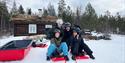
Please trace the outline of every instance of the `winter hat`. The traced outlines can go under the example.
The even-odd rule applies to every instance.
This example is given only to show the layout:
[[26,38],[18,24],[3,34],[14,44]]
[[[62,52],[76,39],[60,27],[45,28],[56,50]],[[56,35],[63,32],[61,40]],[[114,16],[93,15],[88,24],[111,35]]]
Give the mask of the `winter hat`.
[[71,23],[67,22],[65,23],[65,27],[71,27]]
[[54,33],[59,33],[62,32],[58,29],[56,29],[55,28]]

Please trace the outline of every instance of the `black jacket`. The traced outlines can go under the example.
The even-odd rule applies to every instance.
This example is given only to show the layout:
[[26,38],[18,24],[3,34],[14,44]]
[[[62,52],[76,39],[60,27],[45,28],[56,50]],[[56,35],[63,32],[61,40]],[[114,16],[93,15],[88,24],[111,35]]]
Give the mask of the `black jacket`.
[[64,28],[63,35],[62,42],[69,42],[69,40],[72,35],[72,30],[68,31],[67,32]]
[[82,52],[83,49],[88,55],[91,55],[93,53],[90,48],[89,48],[87,44],[85,44],[83,39],[80,37],[77,39],[77,38],[72,36],[70,39],[71,52],[73,55],[77,55],[78,53]]
[[73,47],[73,46],[76,47],[73,45],[77,44],[80,45],[80,43],[84,43],[83,39],[80,37],[78,39],[75,37],[71,36],[69,42],[70,40],[70,46]]

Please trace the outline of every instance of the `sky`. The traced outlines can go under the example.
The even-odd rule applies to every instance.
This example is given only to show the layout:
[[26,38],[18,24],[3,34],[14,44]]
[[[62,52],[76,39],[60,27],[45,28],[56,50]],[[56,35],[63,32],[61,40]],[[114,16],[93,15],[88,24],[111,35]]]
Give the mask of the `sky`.
[[[111,13],[111,15],[116,15],[117,12],[120,12],[120,15],[125,16],[125,0],[65,0],[66,4],[70,6],[73,11],[77,11],[76,10],[77,7],[81,7],[82,11],[80,12],[84,12],[86,5],[90,2],[95,10],[96,10],[96,12],[98,15],[105,14],[105,13],[108,9]],[[38,8],[39,9],[47,8],[48,4],[50,3],[55,6],[56,11],[58,7],[58,4],[59,0],[19,0],[15,0],[16,1],[17,5],[17,6],[22,5],[23,5],[23,6],[25,9],[30,8],[32,8],[33,13],[34,12],[38,12]],[[12,5],[9,5],[10,8],[12,8]],[[10,0],[11,2],[14,1],[14,0]]]

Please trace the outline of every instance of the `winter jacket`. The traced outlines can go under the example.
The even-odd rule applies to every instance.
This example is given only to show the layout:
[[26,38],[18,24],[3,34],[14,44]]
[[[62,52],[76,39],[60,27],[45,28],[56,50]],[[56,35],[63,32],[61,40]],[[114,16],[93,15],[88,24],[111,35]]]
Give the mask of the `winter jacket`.
[[77,44],[81,44],[79,43],[84,41],[80,39],[82,38],[78,38],[78,39],[75,37],[71,36],[69,42],[70,40],[70,46],[73,47],[73,46],[76,47],[73,45]]
[[72,35],[72,30],[68,31],[67,32],[64,28],[63,35],[62,42],[70,42],[68,41],[69,39]]
[[58,48],[60,46],[62,38],[61,37],[59,38],[53,38],[51,39],[51,43],[56,45]]
[[73,55],[76,55],[80,53],[80,51],[81,53],[83,49],[88,55],[91,55],[93,53],[91,49],[89,48],[87,44],[85,44],[83,39],[80,37],[77,39],[77,38],[72,36],[70,39],[71,52]]

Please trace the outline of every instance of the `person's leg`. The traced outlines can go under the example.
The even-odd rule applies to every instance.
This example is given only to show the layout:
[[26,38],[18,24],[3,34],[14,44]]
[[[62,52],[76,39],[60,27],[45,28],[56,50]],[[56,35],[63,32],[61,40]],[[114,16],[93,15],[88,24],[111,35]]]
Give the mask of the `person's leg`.
[[78,55],[79,55],[82,56],[80,55],[84,56],[85,54],[84,50],[83,52],[83,48],[80,44],[78,51]]
[[76,58],[75,58],[78,54],[79,47],[79,43],[78,42],[74,43],[71,47],[72,59],[72,60],[76,60]]
[[58,49],[54,49],[56,50],[52,53],[52,57],[57,57],[61,54],[58,52]]
[[91,59],[95,59],[95,58],[92,53],[94,52],[88,47],[88,45],[83,42],[80,42],[80,48],[83,48],[80,50],[83,50],[89,55]]
[[68,55],[68,47],[66,43],[67,42],[63,42],[63,44],[62,42],[59,48],[63,53],[64,57],[67,61],[69,60]]
[[65,42],[61,43],[61,44],[59,48],[63,53],[65,57],[66,56],[68,55],[68,47],[66,43]]
[[54,44],[50,44],[49,48],[48,49],[47,55],[49,58],[56,49],[56,45]]
[[79,53],[80,51],[81,53],[83,49],[88,55],[91,55],[93,52],[92,51],[88,46],[88,45],[83,42],[81,42],[80,47]]
[[68,47],[68,52],[70,49],[70,41],[69,40],[71,39],[67,39],[66,43]]
[[76,55],[74,56],[78,55],[79,45],[79,43],[74,43],[71,47],[71,51],[72,55]]

